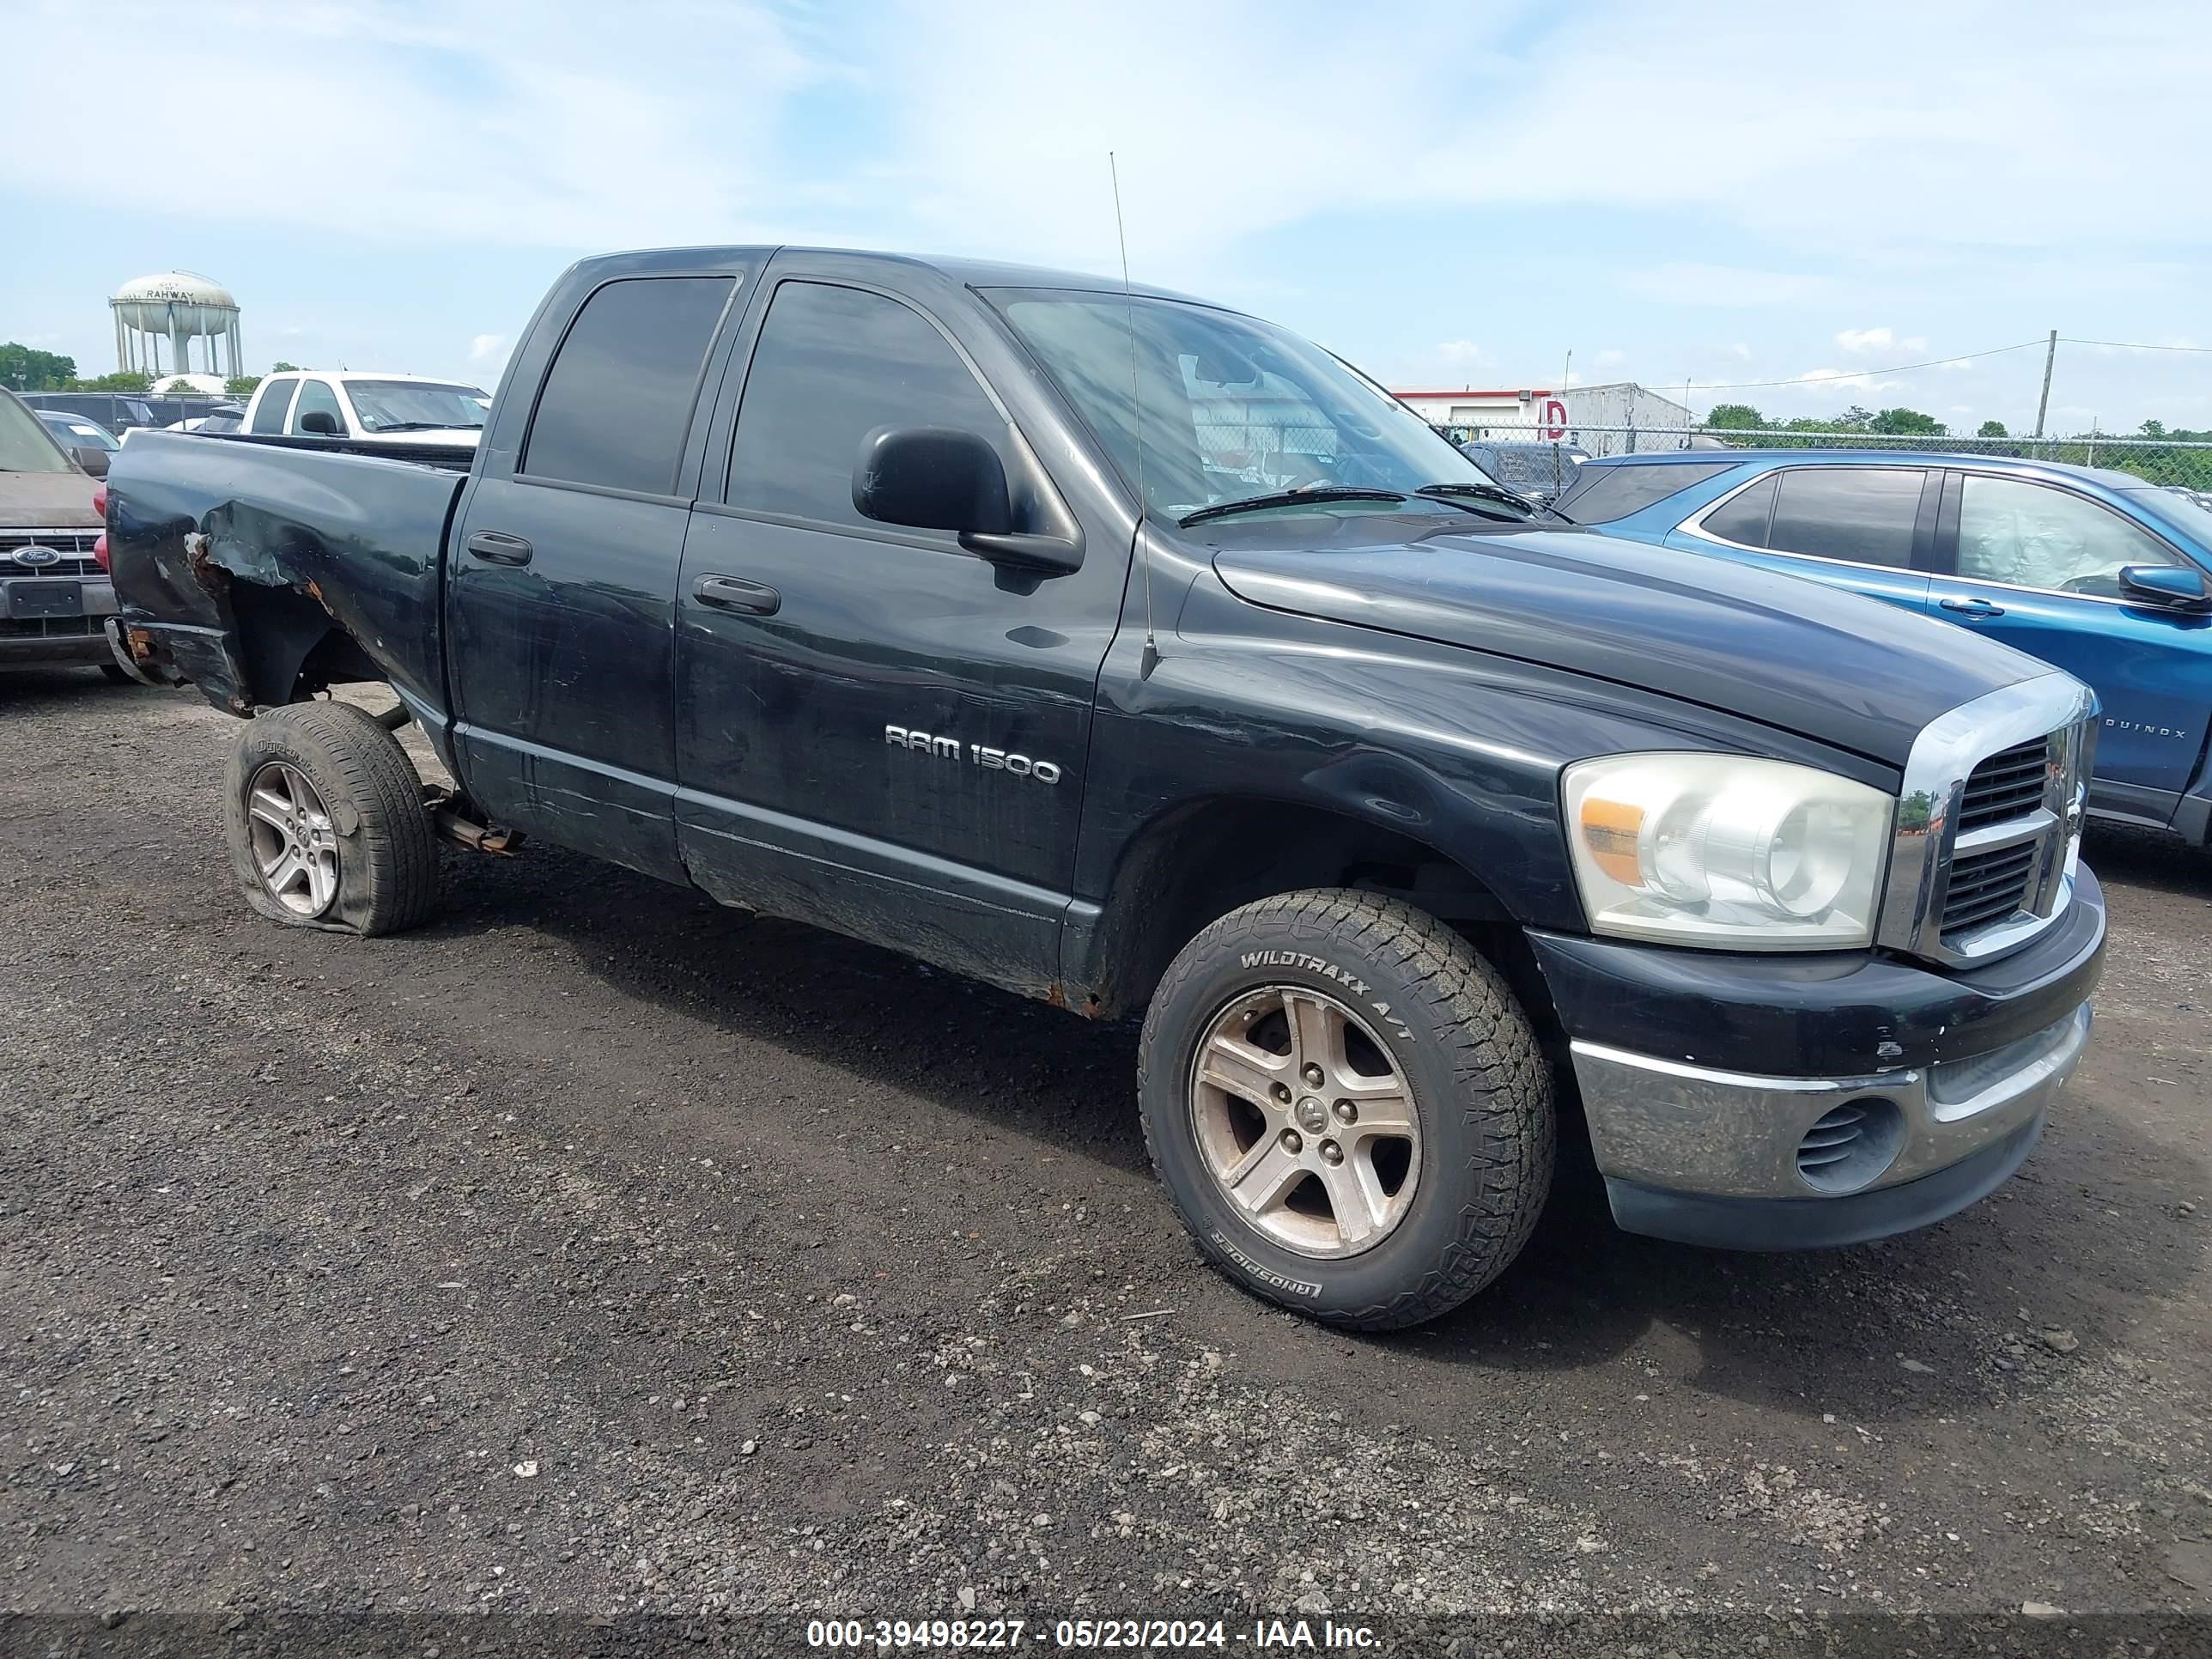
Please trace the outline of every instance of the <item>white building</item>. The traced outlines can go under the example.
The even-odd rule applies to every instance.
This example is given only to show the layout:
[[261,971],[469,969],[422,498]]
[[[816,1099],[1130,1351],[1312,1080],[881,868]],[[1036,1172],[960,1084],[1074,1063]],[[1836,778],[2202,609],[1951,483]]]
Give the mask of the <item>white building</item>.
[[1682,404],[1632,382],[1566,388],[1533,388],[1398,391],[1394,394],[1434,425],[1464,432],[1461,435],[1498,440],[1575,443],[1595,456],[1622,453],[1630,446],[1626,432],[1610,428],[1685,428],[1695,424],[1692,411]]

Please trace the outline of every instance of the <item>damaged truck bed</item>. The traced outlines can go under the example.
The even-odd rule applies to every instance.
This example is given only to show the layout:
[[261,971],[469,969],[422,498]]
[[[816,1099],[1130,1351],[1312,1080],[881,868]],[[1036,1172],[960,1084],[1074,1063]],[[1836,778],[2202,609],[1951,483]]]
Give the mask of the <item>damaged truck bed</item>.
[[167,685],[190,682],[227,713],[288,703],[333,684],[386,678],[413,711],[446,705],[440,602],[444,538],[466,477],[452,451],[370,454],[323,442],[149,432],[137,433],[130,488],[111,493],[110,560],[125,600],[110,626],[122,653],[143,677]]

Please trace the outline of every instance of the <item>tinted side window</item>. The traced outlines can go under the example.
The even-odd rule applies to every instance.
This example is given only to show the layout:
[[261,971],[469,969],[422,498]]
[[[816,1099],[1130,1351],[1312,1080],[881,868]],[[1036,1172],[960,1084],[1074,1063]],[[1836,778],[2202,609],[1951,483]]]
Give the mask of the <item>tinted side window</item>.
[[2023,480],[1968,474],[1964,479],[1959,530],[1958,574],[1961,576],[2016,586],[2112,598],[2124,597],[2118,572],[2127,565],[2171,566],[2179,562],[2166,545],[2140,527],[2096,502],[2061,489]]
[[1920,469],[1867,467],[1784,469],[1767,544],[1774,550],[1899,568],[1910,568],[1915,522],[1925,475]]
[[[1655,465],[1584,466],[1559,502],[1559,508],[1579,524],[1608,523],[1621,519],[1737,465],[1737,462],[1722,461],[1713,463]],[[1759,526],[1763,537],[1764,515]]]
[[1702,527],[1711,535],[1752,548],[1765,548],[1777,491],[1777,475],[1770,474],[1705,518]]
[[257,434],[280,434],[283,431],[287,410],[299,384],[295,380],[266,383],[262,390],[262,402],[255,411],[251,430]]
[[659,495],[672,493],[693,410],[701,370],[734,281],[729,276],[620,279],[605,284],[590,295],[561,345],[544,383],[518,471],[529,476]]
[[307,414],[319,410],[332,416],[337,435],[346,435],[347,424],[334,392],[327,383],[319,380],[303,381],[295,404],[289,428],[295,433],[304,432],[303,421]]
[[1006,459],[1004,421],[963,362],[933,325],[903,304],[866,291],[795,281],[778,287],[750,367],[734,438],[729,501],[743,507],[877,530],[881,527],[858,514],[851,501],[852,479],[862,439],[886,424],[956,427],[986,436]]

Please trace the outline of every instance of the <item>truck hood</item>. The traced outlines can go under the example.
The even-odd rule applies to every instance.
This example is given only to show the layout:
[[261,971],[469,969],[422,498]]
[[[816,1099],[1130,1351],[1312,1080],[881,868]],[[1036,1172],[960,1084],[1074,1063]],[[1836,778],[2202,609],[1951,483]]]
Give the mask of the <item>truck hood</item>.
[[1943,623],[1816,582],[1672,550],[1566,530],[1472,533],[1435,532],[1375,545],[1373,523],[1346,520],[1335,541],[1303,546],[1217,544],[1214,567],[1231,591],[1254,605],[1453,644],[1620,683],[1751,719],[1899,767],[1921,729],[1940,714],[1990,691],[2051,672],[2043,663]]
[[101,520],[90,504],[96,482],[74,468],[64,472],[27,472],[0,471],[0,527],[21,529],[62,528],[76,529],[98,526]]

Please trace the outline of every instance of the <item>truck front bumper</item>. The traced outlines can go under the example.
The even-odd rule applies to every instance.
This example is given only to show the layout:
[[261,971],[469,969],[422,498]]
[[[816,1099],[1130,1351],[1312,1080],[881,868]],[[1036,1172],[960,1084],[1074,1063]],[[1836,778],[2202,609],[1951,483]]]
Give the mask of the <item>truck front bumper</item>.
[[1544,934],[1530,936],[1569,1034],[1575,1078],[1615,1218],[1627,1231],[1695,1243],[1756,1250],[1858,1243],[1929,1224],[1967,1206],[2001,1183],[2027,1157],[2086,1044],[2106,930],[2101,888],[2083,869],[2068,915],[2024,951],[1985,967],[1952,975],[1874,955],[1789,958],[1720,955]]

